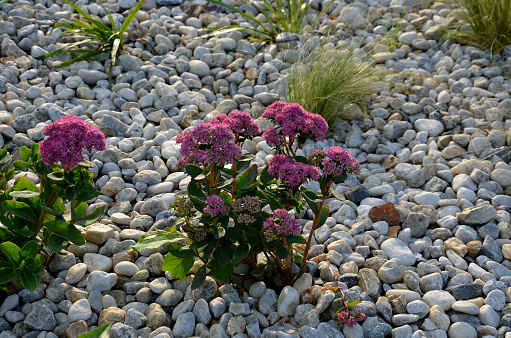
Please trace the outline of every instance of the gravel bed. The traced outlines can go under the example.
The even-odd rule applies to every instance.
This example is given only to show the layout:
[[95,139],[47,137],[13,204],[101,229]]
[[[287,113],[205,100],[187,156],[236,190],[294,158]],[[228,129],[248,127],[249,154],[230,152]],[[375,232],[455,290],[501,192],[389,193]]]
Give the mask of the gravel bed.
[[[205,39],[194,39],[207,33],[206,27],[244,23],[243,18],[201,1],[147,0],[133,23],[147,31],[147,37],[126,43],[126,52],[113,69],[113,87],[109,89],[107,69],[103,63],[82,61],[70,67],[56,68],[68,55],[41,61],[34,59],[57,48],[62,32],[52,23],[72,16],[73,9],[59,0],[18,1],[0,5],[0,144],[17,156],[19,148],[43,140],[42,127],[64,115],[73,113],[98,126],[107,135],[107,151],[88,154],[100,196],[89,204],[88,211],[106,205],[102,221],[82,229],[87,242],[82,246],[71,245],[51,262],[36,291],[22,290],[7,297],[0,307],[0,338],[74,338],[106,322],[113,322],[111,337],[175,338],[196,337],[301,337],[305,338],[412,337],[511,337],[511,117],[511,47],[499,55],[441,40],[441,27],[454,22],[453,12],[444,3],[427,0],[334,1],[312,38],[282,34],[277,44],[261,45],[239,31]],[[199,291],[190,292],[191,276],[179,281],[161,269],[166,250],[136,252],[130,249],[145,232],[172,226],[177,220],[169,206],[179,191],[186,190],[189,179],[176,165],[180,150],[174,139],[185,129],[237,108],[251,113],[263,130],[271,125],[260,117],[267,105],[284,98],[289,68],[300,56],[297,46],[309,52],[327,38],[335,44],[358,42],[372,49],[370,57],[383,72],[371,97],[367,116],[359,120],[340,123],[324,142],[306,142],[297,153],[305,155],[337,144],[346,148],[361,162],[362,173],[335,187],[347,200],[327,200],[331,214],[324,226],[311,235],[312,211],[302,214],[303,235],[313,236],[308,271],[291,287],[275,288],[270,275],[264,281],[246,280],[219,285],[210,277]],[[333,321],[332,300],[341,296],[323,287],[336,284],[325,258],[329,259],[347,298],[363,300],[358,306],[368,317],[360,326],[338,328]],[[253,162],[262,167],[272,155],[271,149],[260,136],[244,143],[244,150],[257,156]],[[104,4],[120,23],[135,4],[136,0],[118,0]],[[397,34],[398,47],[390,52],[382,37],[400,17],[403,32]],[[98,3],[78,0],[75,4],[107,21],[104,10]],[[313,0],[308,22],[328,3]],[[239,3],[243,11],[254,11],[253,5]],[[367,49],[358,49],[355,54],[362,57]]]

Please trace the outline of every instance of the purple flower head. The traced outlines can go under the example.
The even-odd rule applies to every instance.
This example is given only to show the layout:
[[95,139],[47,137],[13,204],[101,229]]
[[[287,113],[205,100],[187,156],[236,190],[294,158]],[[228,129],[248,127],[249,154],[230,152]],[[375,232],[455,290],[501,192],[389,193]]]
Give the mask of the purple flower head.
[[[287,103],[280,101],[278,101],[267,107],[262,116],[275,122],[281,134],[281,138],[286,136],[292,143],[295,139],[297,134],[306,135],[312,139],[317,141],[321,141],[325,139],[328,129],[328,125],[323,117],[317,114],[309,113],[300,105],[296,103]],[[268,144],[280,145],[280,138],[276,137],[274,132],[270,132],[266,137]]]
[[282,112],[282,108],[289,104],[286,102],[280,101],[276,101],[267,107],[265,111],[262,115],[262,117],[272,120],[275,120],[276,116],[281,114]]
[[336,177],[344,173],[354,173],[356,174],[360,172],[360,164],[348,151],[338,146],[328,148],[326,151],[318,150],[314,151],[308,158],[308,161],[321,168],[325,176],[331,176]]
[[210,195],[206,200],[206,206],[203,211],[204,213],[208,213],[212,215],[214,217],[227,215],[229,212],[229,206],[217,195]]
[[263,133],[263,137],[266,141],[268,145],[275,147],[278,147],[284,144],[284,140],[283,136],[278,133],[275,128],[269,128]]
[[105,135],[98,129],[74,115],[66,115],[47,125],[42,133],[48,137],[40,143],[39,151],[41,155],[43,162],[50,165],[60,162],[65,167],[72,168],[76,166],[79,162],[83,161],[83,157],[82,150],[85,149],[90,152],[94,148],[100,151],[105,150]]
[[328,125],[326,121],[322,116],[318,114],[308,113],[308,118],[306,126],[306,132],[316,141],[323,141],[325,138],[328,131]]
[[233,162],[241,157],[242,153],[241,148],[237,145],[233,143],[235,138],[229,126],[224,123],[214,122],[200,123],[191,130],[185,130],[182,134],[177,137],[176,142],[181,144],[181,155],[185,158],[184,162],[189,162],[193,160],[200,163],[209,164],[223,164]]
[[228,115],[224,114],[220,114],[210,120],[210,122],[217,123],[224,123],[228,125],[232,130],[236,134],[240,136],[247,137],[253,137],[259,135],[261,132],[259,127],[256,122],[254,122],[250,114],[238,110],[234,110]]
[[269,242],[273,241],[276,238],[280,238],[284,236],[295,236],[299,234],[301,229],[298,221],[291,216],[287,210],[281,209],[275,209],[273,216],[269,217],[263,222],[264,233],[265,239]]
[[296,162],[293,158],[283,154],[277,154],[268,161],[268,173],[276,177],[293,188],[297,187],[304,183],[309,179],[315,180],[319,179],[319,172],[318,168],[312,165]]

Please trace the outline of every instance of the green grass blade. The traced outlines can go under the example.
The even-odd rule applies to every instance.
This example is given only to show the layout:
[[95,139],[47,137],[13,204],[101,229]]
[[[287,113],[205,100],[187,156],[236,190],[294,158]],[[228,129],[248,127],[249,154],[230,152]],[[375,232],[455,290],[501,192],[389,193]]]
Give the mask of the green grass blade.
[[115,23],[111,14],[110,11],[107,10],[102,1],[99,0],[100,5],[101,5],[107,14],[108,17],[112,28],[112,30],[116,30]]
[[122,36],[127,29],[128,27],[135,17],[137,13],[140,9],[144,3],[144,0],[141,0],[133,9],[126,18],[123,23],[119,31],[121,35]]
[[240,10],[230,5],[226,4],[223,3],[217,0],[205,0],[208,2],[213,3],[217,5],[225,7],[231,10],[232,11],[237,13],[243,16],[249,20],[265,28],[266,28],[263,23],[262,23],[257,19],[251,15]]
[[256,33],[265,36],[269,39],[272,39],[272,35],[267,32],[252,28],[236,25],[229,25],[231,26],[219,27],[215,27],[207,28],[214,31],[210,33],[200,37],[198,38],[208,38],[212,36],[214,36],[225,33],[229,33],[235,31],[248,31]]
[[311,30],[315,27],[317,23],[330,7],[334,2],[335,1],[331,1],[318,15],[315,20],[314,20],[310,26],[309,30],[308,30],[307,34],[309,34]]
[[[250,3],[259,10],[263,15],[266,19],[270,28],[271,31],[274,36],[278,35],[279,31],[273,24],[270,16],[266,10],[262,7],[253,2]],[[273,12],[271,13],[275,13],[272,7],[268,4],[266,0],[263,0],[264,3],[266,7],[270,9]]]
[[[86,50],[84,51],[89,51],[81,55],[71,59],[57,66],[57,68],[62,68],[83,60],[89,60],[97,55],[105,53],[105,51],[101,50]],[[68,52],[80,52],[85,50],[79,49],[77,50],[73,50]]]

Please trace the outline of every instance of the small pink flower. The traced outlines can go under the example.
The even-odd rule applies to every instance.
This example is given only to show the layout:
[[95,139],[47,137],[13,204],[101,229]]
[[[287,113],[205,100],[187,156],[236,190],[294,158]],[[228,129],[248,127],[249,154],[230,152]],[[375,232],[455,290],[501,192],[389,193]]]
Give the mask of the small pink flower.
[[326,151],[320,150],[315,150],[312,154],[308,156],[308,161],[321,168],[325,176],[338,176],[345,172],[348,173],[354,173],[356,174],[360,172],[360,164],[348,151],[338,146],[328,148]]
[[284,154],[277,154],[268,161],[268,173],[276,177],[290,186],[296,188],[310,179],[315,180],[319,179],[319,170],[314,166],[297,162],[291,157]]
[[247,137],[253,137],[258,135],[262,132],[256,122],[254,122],[250,114],[238,110],[234,110],[228,115],[224,114],[220,114],[209,121],[215,123],[224,123],[228,125],[232,130],[236,134],[240,136]]
[[98,129],[74,115],[70,114],[62,117],[56,121],[49,124],[44,128],[43,134],[49,137],[40,143],[39,151],[41,155],[43,162],[50,165],[60,162],[64,167],[72,168],[83,160],[82,150],[85,149],[90,152],[94,148],[100,151],[105,150],[105,135]]
[[230,207],[217,195],[210,195],[206,200],[206,206],[203,211],[204,213],[208,213],[212,215],[214,217],[227,215],[229,212]]
[[273,216],[269,217],[263,222],[263,226],[265,230],[264,233],[267,241],[270,242],[276,238],[280,238],[291,235],[295,236],[299,234],[301,229],[298,220],[292,218],[288,211],[283,209],[275,209]]
[[230,128],[227,124],[218,122],[209,122],[199,124],[190,130],[186,130],[176,138],[176,142],[181,144],[180,154],[185,158],[181,162],[182,165],[194,161],[206,164],[223,164],[233,162],[241,157],[242,153],[241,148],[233,142],[235,138]]

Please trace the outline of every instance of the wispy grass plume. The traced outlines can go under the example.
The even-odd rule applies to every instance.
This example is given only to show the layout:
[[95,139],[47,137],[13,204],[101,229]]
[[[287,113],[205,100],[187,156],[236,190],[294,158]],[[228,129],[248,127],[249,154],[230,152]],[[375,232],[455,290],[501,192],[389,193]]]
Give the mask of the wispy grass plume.
[[454,6],[459,8],[459,17],[464,23],[460,27],[452,28],[446,33],[449,38],[459,43],[476,46],[482,49],[489,49],[494,53],[500,53],[506,45],[511,45],[511,0],[451,0]]
[[360,111],[364,112],[366,107],[366,96],[373,92],[377,71],[372,64],[358,57],[355,52],[357,46],[353,45],[332,47],[328,45],[324,45],[317,48],[307,57],[292,67],[288,80],[287,95],[288,102],[297,102],[310,112],[322,115],[332,129],[340,119],[353,119],[362,118]]

